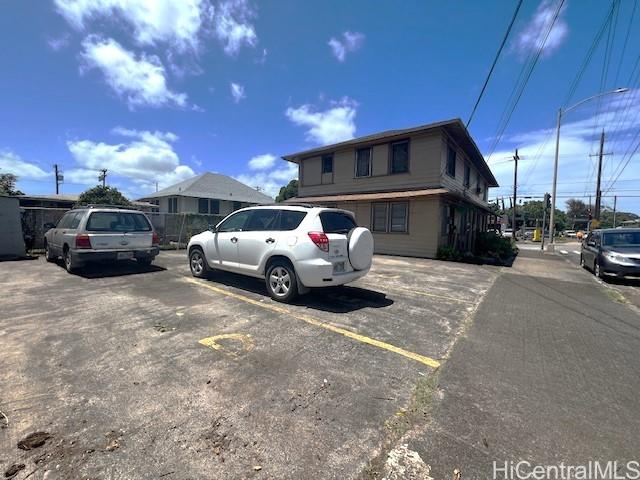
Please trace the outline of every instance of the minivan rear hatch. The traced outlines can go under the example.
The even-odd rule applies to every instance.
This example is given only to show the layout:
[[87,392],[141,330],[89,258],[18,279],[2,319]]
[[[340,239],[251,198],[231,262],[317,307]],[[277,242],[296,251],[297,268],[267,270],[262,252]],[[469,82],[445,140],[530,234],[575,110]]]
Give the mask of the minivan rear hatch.
[[90,238],[92,248],[99,250],[132,250],[148,248],[152,247],[153,237],[153,230],[147,218],[144,214],[137,212],[107,211],[99,211],[90,213],[85,229]]

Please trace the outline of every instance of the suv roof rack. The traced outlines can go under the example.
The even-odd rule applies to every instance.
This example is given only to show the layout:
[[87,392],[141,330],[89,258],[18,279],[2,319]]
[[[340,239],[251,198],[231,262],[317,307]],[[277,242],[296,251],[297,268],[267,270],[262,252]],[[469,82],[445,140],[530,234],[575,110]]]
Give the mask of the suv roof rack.
[[74,205],[73,209],[91,209],[98,208],[115,209],[138,210],[135,206],[131,205],[131,206],[122,205],[100,204],[88,204],[84,205]]
[[304,203],[288,203],[281,202],[277,203],[269,203],[259,204],[255,206],[280,206],[278,207],[287,206],[293,206],[307,208],[313,208],[320,207],[322,206],[318,204]]

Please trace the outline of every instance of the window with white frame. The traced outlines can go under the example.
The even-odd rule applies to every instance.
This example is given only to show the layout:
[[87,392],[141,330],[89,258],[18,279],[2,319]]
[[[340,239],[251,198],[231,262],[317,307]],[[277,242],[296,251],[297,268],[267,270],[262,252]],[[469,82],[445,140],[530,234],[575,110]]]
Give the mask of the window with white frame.
[[373,232],[388,233],[408,233],[408,202],[376,202],[372,204],[372,219],[371,224]]

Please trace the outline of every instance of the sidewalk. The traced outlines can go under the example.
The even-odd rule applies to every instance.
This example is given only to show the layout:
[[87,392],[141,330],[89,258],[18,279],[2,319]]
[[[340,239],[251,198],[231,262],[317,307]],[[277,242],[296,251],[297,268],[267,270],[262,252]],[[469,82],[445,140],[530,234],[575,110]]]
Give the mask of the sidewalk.
[[589,275],[560,258],[531,251],[523,251],[511,269],[505,269],[481,304],[467,333],[459,342],[440,373],[438,385],[440,398],[430,410],[428,424],[409,432],[400,442],[416,452],[432,467],[431,476],[436,479],[450,479],[455,468],[461,469],[463,479],[493,478],[493,460],[503,467],[505,461],[528,460],[533,465],[582,465],[591,460],[617,460],[621,463],[640,458],[640,318],[628,307],[615,301],[610,294]]

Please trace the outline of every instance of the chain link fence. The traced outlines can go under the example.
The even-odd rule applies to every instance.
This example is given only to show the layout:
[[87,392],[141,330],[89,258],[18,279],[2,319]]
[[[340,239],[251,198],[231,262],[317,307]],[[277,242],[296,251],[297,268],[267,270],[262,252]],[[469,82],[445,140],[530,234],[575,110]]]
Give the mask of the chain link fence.
[[[153,213],[145,212],[159,236],[161,248],[184,248],[192,236],[204,231],[220,222],[225,216],[193,213]],[[28,250],[39,250],[44,249],[44,235],[50,226],[56,224],[68,210],[64,208],[30,207],[21,207],[22,227]]]

